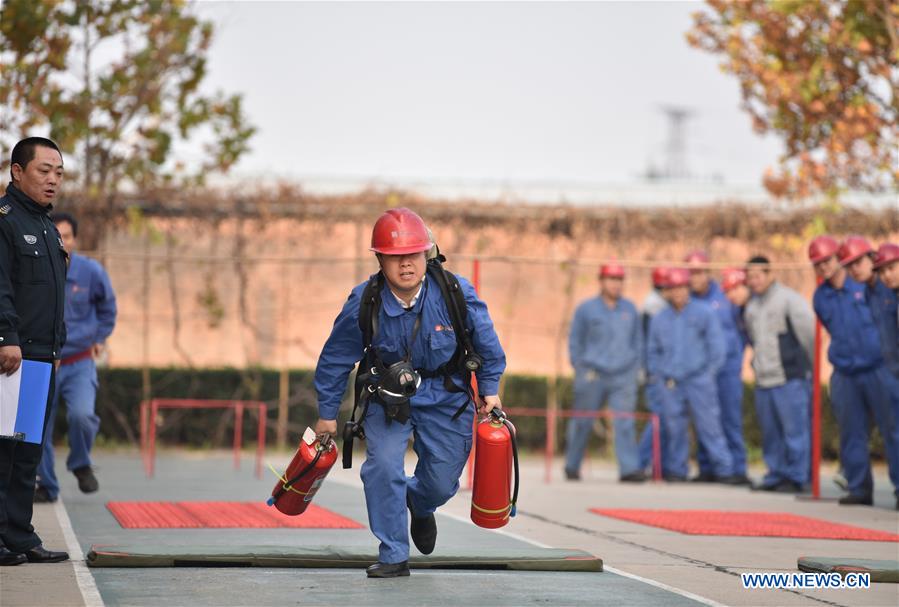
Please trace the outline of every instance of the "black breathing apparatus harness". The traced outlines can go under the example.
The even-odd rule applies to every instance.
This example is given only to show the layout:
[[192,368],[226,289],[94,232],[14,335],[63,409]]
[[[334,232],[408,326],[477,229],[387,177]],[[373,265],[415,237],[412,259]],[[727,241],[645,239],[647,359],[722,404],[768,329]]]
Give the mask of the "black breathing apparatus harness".
[[[457,277],[442,267],[445,257],[440,255],[427,261],[426,274],[439,289],[449,313],[457,345],[453,355],[446,363],[433,370],[415,369],[411,363],[411,351],[421,325],[421,313],[416,316],[411,338],[407,344],[406,357],[388,366],[383,363],[372,343],[378,331],[378,318],[381,305],[381,293],[385,278],[381,271],[371,276],[362,293],[360,305],[359,324],[363,337],[363,356],[357,368],[354,389],[354,403],[351,418],[344,424],[342,458],[343,468],[351,468],[353,442],[355,438],[365,439],[363,424],[371,399],[375,398],[384,407],[389,422],[407,423],[410,413],[410,398],[416,393],[422,379],[442,378],[444,389],[453,393],[466,393],[467,399],[454,414],[453,419],[457,419],[476,398],[471,386],[473,374],[481,368],[483,361],[475,350],[466,327],[467,308],[462,288]],[[460,378],[464,387],[459,387],[454,378]],[[356,412],[361,407],[361,413],[357,419]]]

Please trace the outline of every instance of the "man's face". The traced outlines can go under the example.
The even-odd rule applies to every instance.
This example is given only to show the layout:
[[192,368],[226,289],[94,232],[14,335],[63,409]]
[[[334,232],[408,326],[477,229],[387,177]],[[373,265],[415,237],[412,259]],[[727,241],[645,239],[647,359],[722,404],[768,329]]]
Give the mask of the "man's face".
[[426,254],[422,252],[405,255],[386,255],[382,254],[378,256],[381,267],[387,280],[398,294],[413,294],[418,290],[426,271]]
[[880,268],[879,273],[880,278],[887,287],[891,289],[899,289],[899,260],[893,262]]
[[679,310],[683,308],[688,303],[690,292],[688,286],[679,286],[675,287],[670,287],[664,290],[663,296],[671,306]]
[[54,149],[38,145],[36,145],[34,158],[23,167],[17,163],[12,165],[12,173],[14,184],[32,200],[43,206],[53,203],[56,199],[63,179],[63,167],[61,155]]
[[832,256],[819,262],[814,264],[814,269],[817,276],[823,280],[829,280],[835,276],[842,268],[837,259],[836,256]]
[[600,287],[602,295],[611,299],[616,300],[620,298],[623,290],[623,280],[619,278],[604,277],[600,279]]
[[67,221],[62,221],[55,224],[59,232],[63,242],[63,245],[67,253],[72,254],[76,249],[77,241],[73,231],[72,225]]
[[748,301],[751,294],[749,288],[745,285],[740,284],[733,287],[726,292],[725,295],[732,304],[738,307],[743,307]]
[[746,283],[750,291],[756,295],[761,295],[765,293],[773,281],[773,275],[766,269],[755,267],[751,267],[746,269]]
[[856,281],[865,284],[874,278],[873,263],[870,255],[866,254],[846,266],[846,268],[850,276]]
[[708,270],[702,269],[690,269],[689,287],[691,292],[699,295],[703,295],[708,291],[710,276]]

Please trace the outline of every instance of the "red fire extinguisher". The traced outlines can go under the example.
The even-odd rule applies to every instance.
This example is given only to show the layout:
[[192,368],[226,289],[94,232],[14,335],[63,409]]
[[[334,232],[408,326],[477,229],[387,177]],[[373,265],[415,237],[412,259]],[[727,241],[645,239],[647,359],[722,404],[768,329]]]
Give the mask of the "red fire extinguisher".
[[[515,517],[519,486],[519,463],[514,426],[500,409],[493,409],[487,417],[478,424],[477,431],[471,513],[471,519],[476,525],[486,528],[498,528],[507,524],[510,517]],[[512,472],[514,462],[514,490],[512,483]]]
[[337,449],[330,435],[327,434],[318,439],[312,430],[307,428],[297,452],[287,468],[284,475],[275,486],[267,503],[286,515],[296,516],[303,513],[306,509],[337,459]]

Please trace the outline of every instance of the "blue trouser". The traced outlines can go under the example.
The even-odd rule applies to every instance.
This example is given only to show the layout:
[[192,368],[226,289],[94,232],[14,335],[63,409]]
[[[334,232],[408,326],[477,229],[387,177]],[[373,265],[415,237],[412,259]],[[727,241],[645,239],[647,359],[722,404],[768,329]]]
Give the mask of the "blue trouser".
[[[743,433],[743,401],[744,389],[740,367],[725,367],[716,376],[717,389],[721,418],[721,423],[727,446],[733,462],[732,475],[746,476],[746,451]],[[701,443],[697,447],[697,459],[700,475],[713,475],[712,465]]]
[[767,388],[757,387],[755,391],[755,404],[761,432],[763,457],[768,470],[761,484],[767,486],[773,486],[787,480],[802,485],[808,483],[810,472],[810,386],[808,381],[800,379],[793,379],[780,386]]
[[835,370],[831,378],[831,396],[840,427],[840,457],[850,494],[868,497],[873,491],[873,482],[870,463],[869,441],[872,422],[876,422],[883,438],[890,479],[895,489],[899,495],[899,424],[895,414],[894,393],[899,383],[882,364],[874,369],[851,375]]
[[95,413],[95,402],[98,383],[96,367],[93,359],[87,358],[68,365],[61,365],[57,372],[56,388],[46,430],[42,456],[37,473],[39,478],[38,484],[46,489],[51,498],[55,500],[60,490],[54,467],[54,449],[52,438],[55,419],[61,396],[66,404],[66,413],[68,424],[68,439],[70,451],[67,460],[67,469],[70,471],[91,465],[90,452],[99,428],[100,420]]
[[[408,493],[416,516],[422,517],[433,512],[455,495],[459,487],[459,479],[471,449],[473,416],[473,408],[469,407],[457,420],[451,420],[459,405],[412,407],[410,420],[403,424],[394,421],[389,423],[382,406],[372,402],[364,421],[367,455],[361,469],[370,527],[375,536],[380,540],[379,561],[383,563],[399,563],[409,558],[409,538],[406,497]],[[405,476],[404,460],[410,435],[414,438],[414,450],[419,457],[413,477]]]
[[[613,412],[631,414],[635,413],[637,396],[636,368],[618,374],[600,376],[597,372],[590,370],[577,370],[574,383],[574,400],[573,407],[575,411],[597,411],[604,401],[608,401],[608,406]],[[632,416],[616,416],[613,420],[616,456],[618,461],[620,475],[627,475],[640,470],[634,420]],[[566,459],[565,469],[578,472],[595,418],[589,417],[574,417],[569,420],[567,434]]]
[[689,455],[688,415],[692,420],[698,444],[702,445],[711,460],[713,473],[717,476],[727,476],[731,474],[732,460],[726,444],[722,427],[715,382],[710,373],[695,376],[678,382],[672,388],[664,384],[659,391],[662,404],[662,422],[666,429],[665,458],[671,475],[687,476]]
[[[666,436],[664,423],[662,423],[662,406],[659,391],[662,389],[658,380],[650,378],[645,385],[644,394],[647,408],[650,412],[659,416],[659,428],[660,458],[662,462],[662,474],[666,476],[670,472],[667,467],[667,461],[664,456],[665,452]],[[641,469],[645,470],[652,467],[653,431],[653,426],[651,422],[647,422],[643,429],[638,448]]]

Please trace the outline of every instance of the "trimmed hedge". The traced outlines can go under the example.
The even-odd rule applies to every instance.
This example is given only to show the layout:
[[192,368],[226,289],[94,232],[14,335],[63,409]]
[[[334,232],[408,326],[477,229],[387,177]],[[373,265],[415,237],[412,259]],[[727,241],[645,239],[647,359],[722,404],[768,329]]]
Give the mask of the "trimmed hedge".
[[[279,371],[271,369],[202,369],[169,368],[150,370],[153,397],[168,398],[252,399],[265,401],[269,406],[267,420],[267,440],[274,442],[279,388]],[[134,368],[108,368],[99,370],[100,387],[96,410],[102,421],[98,444],[137,443],[139,432],[139,407],[142,391],[142,371]],[[233,430],[233,415],[219,410],[162,410],[156,438],[162,443],[198,447],[229,448]],[[288,423],[290,442],[317,418],[311,370],[291,370],[289,374],[290,396]],[[546,377],[510,374],[504,378],[503,401],[507,407],[545,407],[548,386]],[[524,449],[543,450],[545,438],[545,418],[516,416],[514,420],[519,433],[520,443]],[[838,432],[829,403],[827,387],[822,390],[822,455],[828,460],[838,456]],[[744,434],[751,457],[760,457],[760,433],[753,404],[752,384],[746,384],[744,394]],[[560,378],[558,385],[558,400],[564,410],[572,405],[572,382],[570,378]],[[251,443],[256,434],[257,422],[254,413],[244,417],[245,443]],[[559,451],[564,450],[565,422],[561,419],[557,426],[556,444]],[[61,440],[66,430],[65,414],[60,412],[54,435],[57,441]],[[875,456],[882,457],[882,442],[877,435],[872,446]],[[341,410],[340,428],[350,409],[346,401]],[[645,411],[642,392],[638,408]],[[608,429],[605,419],[601,424]]]

